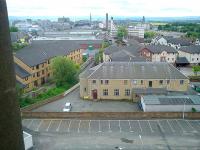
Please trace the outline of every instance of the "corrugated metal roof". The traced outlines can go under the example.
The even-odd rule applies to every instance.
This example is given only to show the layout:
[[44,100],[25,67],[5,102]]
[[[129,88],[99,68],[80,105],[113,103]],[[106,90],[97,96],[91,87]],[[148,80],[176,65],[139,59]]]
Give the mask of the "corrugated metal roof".
[[200,96],[196,95],[185,95],[173,96],[157,95],[149,95],[147,96],[142,96],[145,104],[148,105],[183,105],[185,102],[185,105],[200,105]]

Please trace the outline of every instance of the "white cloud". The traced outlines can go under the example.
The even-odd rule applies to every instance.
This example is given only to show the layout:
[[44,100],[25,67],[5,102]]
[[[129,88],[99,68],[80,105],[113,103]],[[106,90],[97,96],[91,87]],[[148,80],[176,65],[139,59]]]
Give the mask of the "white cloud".
[[104,16],[107,11],[110,15],[117,16],[174,16],[200,16],[200,9],[198,8],[200,1],[196,0],[164,0],[166,1],[158,0],[54,0],[56,1],[50,0],[7,0],[8,12],[10,16],[87,16],[91,11],[92,15]]

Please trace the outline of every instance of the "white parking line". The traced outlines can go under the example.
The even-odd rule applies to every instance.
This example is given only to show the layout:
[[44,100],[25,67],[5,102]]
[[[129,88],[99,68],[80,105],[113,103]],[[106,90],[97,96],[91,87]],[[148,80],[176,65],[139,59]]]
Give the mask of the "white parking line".
[[40,120],[40,124],[39,122],[37,129],[36,127],[35,131],[39,131],[39,127],[40,127],[43,121],[44,120]]
[[120,119],[119,122],[119,127],[121,133],[121,131],[120,121]]
[[77,130],[78,134],[80,131],[80,127],[81,121],[80,119],[78,127],[78,132]]
[[185,132],[186,132],[177,120],[176,121],[178,125],[184,133]]
[[172,132],[176,132],[175,131],[172,127],[168,120],[167,121],[167,122]]
[[56,130],[58,132],[60,128],[60,126],[62,122],[62,120],[60,120],[59,124]]
[[143,142],[141,134],[140,136],[139,134],[139,138],[141,142],[141,149],[143,150]]
[[157,122],[159,125],[163,133],[164,131],[165,133],[165,131],[161,125],[158,119]]
[[102,132],[100,126],[100,119],[99,121],[99,131],[97,132]]
[[190,124],[188,120],[185,120],[188,125],[192,128],[194,132],[197,132],[195,128]]
[[109,122],[109,132],[112,132],[110,124],[110,119]]
[[31,120],[31,121],[27,126],[27,128],[29,128],[33,122],[33,120]]
[[49,123],[48,127],[47,127],[46,131],[48,131],[50,126],[52,122],[52,119]]
[[91,121],[90,119],[89,124],[88,131],[90,134],[91,126],[90,125]]
[[71,119],[68,126],[67,132],[71,132],[70,131]]
[[152,133],[153,132],[154,132],[150,124],[149,120],[148,119],[148,123]]
[[134,132],[132,129],[130,122],[130,120],[128,120],[129,124],[129,130],[130,132]]
[[140,123],[140,122],[141,121],[137,120],[141,131],[142,133],[142,129]]

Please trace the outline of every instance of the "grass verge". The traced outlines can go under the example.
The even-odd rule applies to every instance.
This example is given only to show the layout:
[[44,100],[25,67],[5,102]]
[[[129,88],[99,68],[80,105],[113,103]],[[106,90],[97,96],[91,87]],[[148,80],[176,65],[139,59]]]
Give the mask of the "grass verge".
[[34,98],[27,97],[19,98],[20,108],[22,108],[28,106],[37,102],[46,100],[50,98],[58,95],[62,93],[71,88],[74,84],[66,84],[65,86],[57,87],[52,88],[43,93],[40,94]]

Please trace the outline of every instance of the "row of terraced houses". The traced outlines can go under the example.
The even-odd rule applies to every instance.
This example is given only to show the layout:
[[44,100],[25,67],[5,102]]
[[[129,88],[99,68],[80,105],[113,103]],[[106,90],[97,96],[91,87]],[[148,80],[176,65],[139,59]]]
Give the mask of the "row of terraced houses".
[[75,63],[80,64],[82,63],[82,51],[87,48],[87,47],[92,45],[96,48],[100,48],[102,41],[100,40],[47,40],[34,40],[30,45],[18,51],[14,54],[14,57],[16,77],[17,82],[23,90],[24,92],[28,92],[35,88],[40,86],[47,82],[52,77],[51,62],[52,58],[56,56],[65,56],[69,58],[75,62]]

